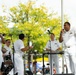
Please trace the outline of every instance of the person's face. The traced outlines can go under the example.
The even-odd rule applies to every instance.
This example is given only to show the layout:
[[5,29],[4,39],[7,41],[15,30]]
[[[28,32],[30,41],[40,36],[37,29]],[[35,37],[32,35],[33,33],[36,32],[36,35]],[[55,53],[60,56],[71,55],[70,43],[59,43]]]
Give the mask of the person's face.
[[65,24],[64,25],[64,29],[67,31],[69,31],[70,27],[67,23]]
[[53,41],[55,36],[53,34],[52,33],[50,36],[50,37]]
[[23,42],[25,40],[25,36],[22,40]]
[[7,42],[6,40],[6,45],[9,46],[10,46],[10,42],[11,43],[9,39]]

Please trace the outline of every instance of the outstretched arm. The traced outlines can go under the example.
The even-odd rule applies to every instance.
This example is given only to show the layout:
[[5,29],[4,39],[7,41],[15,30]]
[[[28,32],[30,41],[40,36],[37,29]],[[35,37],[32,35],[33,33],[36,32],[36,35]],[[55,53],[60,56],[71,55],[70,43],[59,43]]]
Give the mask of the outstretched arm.
[[1,39],[3,44],[5,44],[5,41],[2,35],[0,33],[0,37]]
[[26,51],[33,48],[33,46],[28,46],[26,47],[21,49],[21,51],[25,52]]

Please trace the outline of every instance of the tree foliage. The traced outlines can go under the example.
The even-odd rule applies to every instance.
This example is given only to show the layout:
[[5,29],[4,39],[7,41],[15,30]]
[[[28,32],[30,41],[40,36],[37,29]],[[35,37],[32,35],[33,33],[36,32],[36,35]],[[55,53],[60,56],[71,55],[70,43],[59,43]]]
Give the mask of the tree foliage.
[[35,49],[39,51],[37,52],[43,52],[43,48],[45,47],[46,43],[49,39],[49,35],[48,34],[47,29],[50,28],[50,32],[53,32],[56,36],[58,38],[61,27],[61,21],[59,17],[57,18],[53,17],[55,14],[56,16],[56,14],[52,12],[48,13],[48,9],[47,11],[46,7],[43,6],[39,7],[35,7],[34,2],[30,2],[30,0],[28,3],[24,4],[21,3],[17,6],[13,6],[15,7],[10,8],[10,14],[9,12],[10,18],[9,16],[9,21],[14,23],[14,26],[11,30],[10,28],[10,32],[8,32],[14,36],[13,38],[17,38],[15,37],[20,33],[24,33],[26,36],[26,41],[24,42],[28,42],[28,38],[33,42],[34,48],[33,50],[35,50]]
[[4,17],[0,16],[0,32],[1,34],[8,33],[9,29],[7,28],[8,24],[8,22],[6,22],[6,18],[7,17],[3,16]]

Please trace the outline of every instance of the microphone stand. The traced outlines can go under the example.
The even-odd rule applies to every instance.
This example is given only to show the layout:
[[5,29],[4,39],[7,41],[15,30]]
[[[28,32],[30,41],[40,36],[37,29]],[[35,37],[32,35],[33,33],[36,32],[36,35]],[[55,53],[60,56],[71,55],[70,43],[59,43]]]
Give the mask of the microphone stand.
[[36,75],[36,71],[37,67],[36,65],[37,63],[36,59],[37,57],[36,58],[37,51],[36,49],[34,53],[35,59],[35,70],[34,68],[35,72],[35,75]]
[[[28,51],[28,67],[30,71],[30,51]],[[29,34],[28,37],[28,45],[29,47],[30,36]]]
[[12,34],[10,34],[12,46],[13,52],[12,56],[13,60],[12,58],[13,64],[13,74],[15,74],[15,65],[14,54],[15,53],[13,40],[12,39]]
[[[51,54],[49,56],[50,60],[49,58],[50,64],[50,74],[53,75],[53,72],[52,74],[53,70],[52,67],[53,69],[53,65],[52,54]],[[51,53],[51,41],[49,41],[50,43],[50,53]]]
[[[52,70],[53,66],[53,63],[52,65],[53,61],[52,58],[52,54],[49,55],[50,67],[50,74],[53,75],[52,71],[53,73],[53,68]],[[50,43],[50,54],[51,52],[51,41],[49,41]],[[49,29],[48,32],[49,36],[51,33]]]

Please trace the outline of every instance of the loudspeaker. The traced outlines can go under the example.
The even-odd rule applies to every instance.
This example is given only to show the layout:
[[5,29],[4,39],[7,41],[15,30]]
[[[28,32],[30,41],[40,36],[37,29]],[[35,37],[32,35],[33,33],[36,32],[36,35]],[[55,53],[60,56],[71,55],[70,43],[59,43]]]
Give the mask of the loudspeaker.
[[73,74],[52,74],[55,75],[75,75]]

